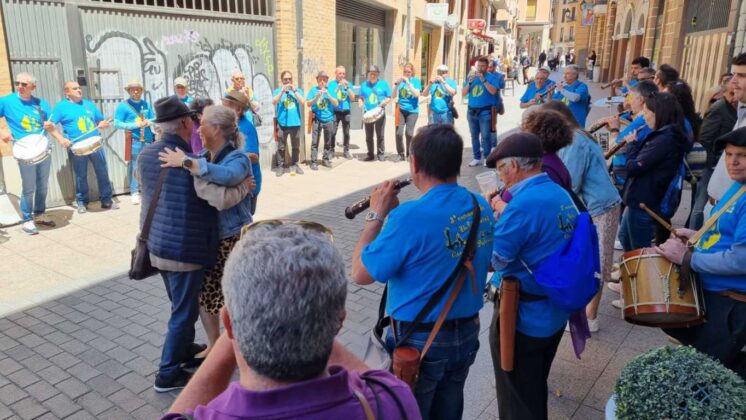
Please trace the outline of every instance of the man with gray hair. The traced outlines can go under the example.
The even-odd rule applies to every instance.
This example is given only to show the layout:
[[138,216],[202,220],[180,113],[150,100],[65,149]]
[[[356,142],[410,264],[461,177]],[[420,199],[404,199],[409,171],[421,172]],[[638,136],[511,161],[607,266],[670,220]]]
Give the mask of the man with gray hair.
[[[164,419],[235,417],[280,418],[346,419],[387,418],[420,418],[415,401],[407,385],[386,371],[361,372],[344,368],[367,369],[362,363],[334,341],[346,315],[345,306],[347,283],[344,260],[323,226],[310,222],[274,220],[254,223],[247,228],[226,263],[223,282],[226,305],[221,314],[226,330],[190,383],[173,404]],[[240,375],[239,381],[230,383],[230,379],[237,367]],[[334,363],[343,362],[344,366],[328,366],[331,358]]]
[[587,115],[588,115],[590,104],[590,96],[588,86],[584,83],[578,80],[579,70],[576,65],[572,64],[566,67],[564,71],[564,81],[560,83],[552,98],[554,100],[559,100],[566,104],[570,109],[573,115],[581,128],[585,128]]
[[553,93],[556,85],[555,82],[550,79],[549,80],[550,72],[548,68],[544,67],[538,70],[532,83],[527,88],[524,94],[520,99],[520,108],[526,108],[544,103]]

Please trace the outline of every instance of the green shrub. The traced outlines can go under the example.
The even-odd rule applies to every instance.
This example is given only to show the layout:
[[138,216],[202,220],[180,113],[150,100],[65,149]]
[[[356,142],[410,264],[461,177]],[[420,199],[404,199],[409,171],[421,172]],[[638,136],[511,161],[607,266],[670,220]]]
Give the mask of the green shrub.
[[734,419],[746,419],[746,386],[739,376],[716,361],[688,346],[668,346],[653,349],[636,357],[628,363],[622,371],[615,387],[616,401],[616,416],[618,420],[633,419],[715,419],[719,420]]

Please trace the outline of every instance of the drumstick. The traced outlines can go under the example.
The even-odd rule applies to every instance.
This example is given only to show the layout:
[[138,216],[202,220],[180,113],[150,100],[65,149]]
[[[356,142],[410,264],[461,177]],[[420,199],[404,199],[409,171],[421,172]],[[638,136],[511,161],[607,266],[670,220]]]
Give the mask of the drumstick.
[[668,230],[673,236],[685,243],[687,242],[687,239],[680,236],[676,233],[675,229],[671,225],[658,215],[646,206],[644,203],[639,203],[639,207],[647,213],[657,222],[662,226]]

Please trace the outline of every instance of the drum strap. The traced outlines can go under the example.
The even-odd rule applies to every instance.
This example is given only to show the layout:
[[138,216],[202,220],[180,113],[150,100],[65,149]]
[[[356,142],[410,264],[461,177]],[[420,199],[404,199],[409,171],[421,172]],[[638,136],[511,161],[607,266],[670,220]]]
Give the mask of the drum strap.
[[695,245],[699,240],[717,221],[727,210],[731,206],[746,192],[746,185],[744,185],[731,197],[719,211],[709,218],[699,231],[696,232],[689,240],[690,245]]

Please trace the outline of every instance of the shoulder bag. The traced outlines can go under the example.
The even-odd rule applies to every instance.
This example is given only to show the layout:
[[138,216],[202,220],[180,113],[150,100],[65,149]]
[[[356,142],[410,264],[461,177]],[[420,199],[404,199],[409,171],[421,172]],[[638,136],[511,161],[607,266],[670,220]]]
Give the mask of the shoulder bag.
[[151,225],[165,178],[167,172],[167,168],[161,168],[156,187],[150,203],[146,217],[140,234],[137,236],[135,248],[131,251],[131,263],[129,273],[129,278],[133,280],[141,280],[158,273],[158,269],[154,268],[151,263],[147,242]]

